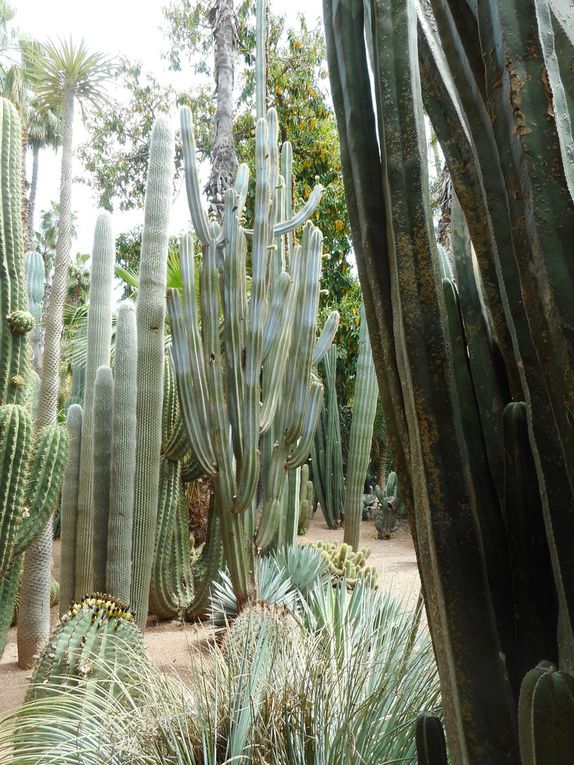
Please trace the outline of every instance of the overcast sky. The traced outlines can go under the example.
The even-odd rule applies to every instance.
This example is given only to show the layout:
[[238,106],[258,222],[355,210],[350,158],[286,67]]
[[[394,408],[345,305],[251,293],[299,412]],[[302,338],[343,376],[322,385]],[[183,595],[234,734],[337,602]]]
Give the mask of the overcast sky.
[[[71,35],[74,40],[84,39],[90,50],[122,55],[142,61],[146,70],[151,70],[163,81],[171,76],[166,72],[167,64],[160,57],[167,44],[161,33],[163,0],[99,0],[95,3],[79,0],[11,0],[16,12],[14,23],[21,31],[38,40],[54,39]],[[73,191],[73,207],[78,213],[78,236],[72,251],[90,252],[94,225],[97,214],[93,192],[83,184],[75,183]],[[58,199],[59,155],[51,151],[43,151],[41,157],[37,212],[48,208],[50,201]],[[271,0],[272,11],[285,13],[293,21],[300,12],[306,16],[309,26],[315,26],[321,18],[321,0]],[[178,233],[186,226],[187,216],[183,192],[175,201],[171,221],[171,232]],[[127,213],[113,213],[116,234],[142,222],[142,211],[131,211]],[[85,134],[78,119],[75,128],[75,145],[84,140]],[[81,163],[75,161],[74,176],[80,175],[82,171]],[[173,123],[177,124],[177,115],[173,114]]]

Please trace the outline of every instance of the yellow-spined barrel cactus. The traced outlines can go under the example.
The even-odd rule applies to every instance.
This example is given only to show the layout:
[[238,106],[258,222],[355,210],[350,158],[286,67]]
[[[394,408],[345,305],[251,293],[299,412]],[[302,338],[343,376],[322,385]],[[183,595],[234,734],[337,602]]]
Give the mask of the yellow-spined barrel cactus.
[[86,680],[96,684],[101,683],[103,692],[109,689],[110,683],[121,678],[123,664],[127,667],[136,655],[144,655],[142,635],[135,622],[133,613],[126,604],[106,594],[96,593],[77,601],[62,618],[39,658],[34,670],[27,699],[36,699],[58,692],[63,686],[72,687]]

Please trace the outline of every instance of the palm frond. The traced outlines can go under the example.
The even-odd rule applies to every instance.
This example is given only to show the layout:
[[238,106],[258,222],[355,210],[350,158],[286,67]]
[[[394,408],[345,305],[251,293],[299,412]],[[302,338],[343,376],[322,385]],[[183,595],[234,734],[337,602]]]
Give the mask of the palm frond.
[[102,108],[110,101],[104,87],[112,80],[114,65],[112,58],[100,52],[90,53],[83,39],[77,44],[69,38],[43,43],[28,50],[27,57],[28,77],[34,88],[38,102],[48,108],[56,109],[61,106],[64,91],[71,90],[79,102],[83,112],[87,106]]

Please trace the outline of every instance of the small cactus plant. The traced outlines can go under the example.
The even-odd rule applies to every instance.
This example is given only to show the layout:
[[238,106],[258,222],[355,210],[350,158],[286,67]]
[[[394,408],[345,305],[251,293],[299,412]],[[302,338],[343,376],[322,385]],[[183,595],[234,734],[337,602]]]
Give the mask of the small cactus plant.
[[348,587],[353,588],[358,582],[375,588],[377,580],[377,572],[375,567],[366,565],[367,560],[371,553],[371,548],[364,548],[355,552],[352,547],[345,543],[337,543],[318,541],[310,544],[320,551],[328,567],[329,571],[335,580],[340,580],[344,578]]

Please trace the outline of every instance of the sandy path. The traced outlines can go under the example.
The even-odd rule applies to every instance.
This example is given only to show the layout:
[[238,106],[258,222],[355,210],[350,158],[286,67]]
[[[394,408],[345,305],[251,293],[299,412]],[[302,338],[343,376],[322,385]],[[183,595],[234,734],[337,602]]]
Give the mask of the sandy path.
[[[362,526],[362,545],[372,550],[369,562],[379,570],[379,582],[383,590],[405,598],[409,604],[415,605],[420,585],[412,541],[406,528],[400,528],[390,540],[378,541],[376,531],[372,522],[364,522]],[[185,672],[188,666],[191,646],[207,639],[211,629],[200,624],[185,624],[175,621],[163,622],[146,630],[144,641],[150,657],[165,671]],[[16,628],[11,628],[6,649],[0,663],[0,715],[19,705],[23,700],[31,671],[20,670],[17,665]],[[313,519],[307,535],[300,541],[343,541],[343,530],[330,531],[327,527],[319,511]],[[59,545],[56,541],[54,555],[54,574],[58,577]],[[52,611],[52,622],[57,622],[57,606]]]

